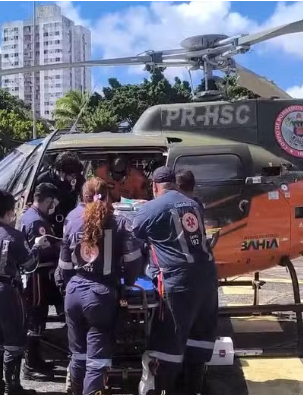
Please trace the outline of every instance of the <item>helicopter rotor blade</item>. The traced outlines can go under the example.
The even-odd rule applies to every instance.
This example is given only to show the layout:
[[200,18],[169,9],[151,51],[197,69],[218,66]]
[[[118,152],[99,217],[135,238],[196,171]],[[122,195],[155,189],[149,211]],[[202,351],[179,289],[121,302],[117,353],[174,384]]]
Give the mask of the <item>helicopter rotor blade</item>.
[[281,99],[291,99],[292,97],[272,82],[263,77],[240,65],[236,62],[236,72],[238,76],[238,84],[253,92],[263,98],[268,98],[277,97]]
[[78,67],[108,66],[133,65],[147,64],[147,63],[151,62],[151,57],[149,54],[144,56],[139,56],[120,58],[109,59],[93,60],[85,61],[70,63],[59,63],[43,65],[39,65],[23,67],[19,67],[8,69],[0,69],[0,76],[14,74],[35,72],[47,70],[62,69]]
[[21,67],[6,69],[0,69],[0,76],[22,73],[28,73],[49,70],[83,67],[121,66],[144,65],[150,65],[166,67],[189,67],[193,65],[193,62],[188,59],[175,55],[174,54],[178,50],[172,50],[174,53],[166,55],[164,50],[164,57],[162,52],[152,52],[139,56],[120,58],[107,59],[93,60],[70,63],[58,63],[52,64]]
[[253,34],[251,34],[238,38],[238,45],[251,45],[266,41],[267,40],[278,37],[283,35],[303,32],[303,19],[295,22],[287,24],[277,27],[269,29]]

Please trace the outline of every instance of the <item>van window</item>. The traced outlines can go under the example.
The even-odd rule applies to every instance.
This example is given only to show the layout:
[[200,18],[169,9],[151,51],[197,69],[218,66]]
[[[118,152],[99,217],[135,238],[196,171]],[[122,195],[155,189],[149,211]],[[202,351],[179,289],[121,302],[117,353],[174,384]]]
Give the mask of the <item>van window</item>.
[[182,156],[178,157],[175,163],[175,171],[183,169],[192,171],[197,182],[216,182],[230,180],[243,180],[245,176],[243,166],[241,160],[238,156],[231,154],[214,154],[212,155],[200,155]]
[[15,178],[20,176],[22,170],[24,170],[23,166],[26,165],[25,163],[30,157],[38,146],[43,143],[43,139],[38,139],[21,145],[16,148],[9,154],[0,161],[0,189],[10,191],[12,186],[13,181],[15,181]]
[[19,175],[15,180],[12,186],[11,192],[14,196],[15,195],[24,190],[27,186],[28,181],[33,170],[35,164],[38,159],[38,154],[39,156],[42,148],[41,145],[28,159],[26,163],[24,165],[22,171]]

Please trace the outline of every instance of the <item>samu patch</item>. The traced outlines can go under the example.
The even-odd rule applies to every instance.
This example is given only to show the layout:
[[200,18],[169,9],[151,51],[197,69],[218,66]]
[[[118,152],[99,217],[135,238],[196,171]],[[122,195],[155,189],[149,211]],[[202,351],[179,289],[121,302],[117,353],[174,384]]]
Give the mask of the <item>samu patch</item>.
[[193,233],[197,231],[199,227],[198,219],[197,218],[194,214],[191,213],[187,213],[183,215],[182,220],[182,224],[185,229],[186,230],[191,233]]

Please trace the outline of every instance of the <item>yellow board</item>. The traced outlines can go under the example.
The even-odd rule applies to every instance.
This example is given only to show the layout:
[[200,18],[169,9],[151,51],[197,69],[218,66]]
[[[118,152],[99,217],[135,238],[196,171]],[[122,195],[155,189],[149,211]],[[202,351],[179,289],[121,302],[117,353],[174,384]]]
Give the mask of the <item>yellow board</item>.
[[249,287],[237,286],[223,286],[222,289],[225,295],[253,295],[253,289]]
[[241,359],[241,363],[249,395],[303,395],[303,365],[299,358],[271,359],[260,359],[262,358],[246,359]]

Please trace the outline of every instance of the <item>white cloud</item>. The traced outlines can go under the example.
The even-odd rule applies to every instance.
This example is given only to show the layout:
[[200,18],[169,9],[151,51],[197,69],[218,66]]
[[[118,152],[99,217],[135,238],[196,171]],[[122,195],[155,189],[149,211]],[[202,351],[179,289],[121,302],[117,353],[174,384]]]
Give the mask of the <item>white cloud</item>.
[[155,2],[149,3],[149,6],[132,6],[120,12],[108,14],[100,18],[93,30],[93,36],[94,44],[101,47],[104,57],[115,57],[136,55],[147,50],[154,50],[178,48],[181,41],[187,37],[200,34],[223,33],[230,35],[235,34],[242,30],[249,31],[254,27],[255,23],[247,18],[237,13],[230,12],[231,4],[228,2],[199,2],[183,3]]
[[[188,3],[174,2],[148,2],[144,5],[132,5],[120,11],[106,13],[96,20],[92,21],[82,17],[80,7],[69,1],[61,1],[57,3],[62,7],[63,13],[75,22],[91,29],[94,57],[112,58],[137,55],[147,50],[155,50],[179,48],[182,40],[187,37],[202,34],[225,34],[229,36],[241,33],[251,33],[297,20],[303,17],[303,2],[278,3],[275,10],[265,23],[261,25],[249,17],[233,11],[231,2],[225,1],[210,1],[206,2],[194,1]],[[265,52],[284,56],[287,65],[287,54],[303,58],[302,42],[303,38],[303,32],[270,40],[265,44],[258,45],[252,48],[261,55]],[[188,74],[186,70],[181,68],[173,68],[165,72],[169,79],[176,74],[182,78],[187,78]],[[144,75],[143,67],[133,67],[129,69],[130,73]],[[239,58],[240,64],[244,56],[240,55]],[[256,7],[263,6],[256,3]]]
[[92,27],[91,22],[90,20],[82,18],[81,15],[81,8],[75,5],[70,1],[58,1],[56,4],[61,7],[62,13],[65,16],[73,21],[76,25],[80,25],[87,28],[91,28]]
[[[269,19],[269,20],[261,27],[265,29],[278,26],[297,21],[303,19],[303,2],[299,1],[294,3],[290,2],[288,4],[284,2],[278,2],[277,6],[274,13]],[[282,36],[276,38],[269,41],[268,42],[267,48],[270,48],[274,50],[282,49],[284,53],[290,54],[303,59],[303,49],[302,45],[303,37],[303,33],[294,33],[294,34]]]
[[288,89],[287,92],[288,94],[294,98],[303,98],[303,84],[300,86],[294,86]]

